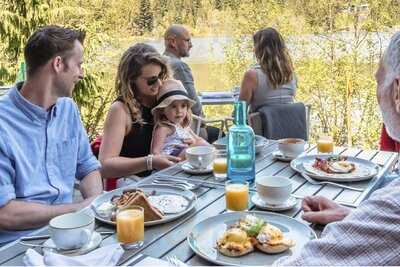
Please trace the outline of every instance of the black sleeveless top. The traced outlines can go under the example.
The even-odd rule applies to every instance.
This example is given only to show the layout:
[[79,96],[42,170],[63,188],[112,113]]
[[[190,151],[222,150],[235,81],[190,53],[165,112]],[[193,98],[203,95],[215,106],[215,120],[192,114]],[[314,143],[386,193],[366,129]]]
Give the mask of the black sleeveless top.
[[[150,152],[153,128],[154,124],[153,119],[151,112],[151,108],[145,107],[143,105],[141,110],[143,122],[141,123],[136,122],[132,123],[132,126],[130,131],[124,138],[120,154],[120,156],[132,158],[141,157],[147,156]],[[142,177],[150,175],[152,171],[144,171],[136,174],[136,175]],[[123,101],[117,97],[116,101]]]

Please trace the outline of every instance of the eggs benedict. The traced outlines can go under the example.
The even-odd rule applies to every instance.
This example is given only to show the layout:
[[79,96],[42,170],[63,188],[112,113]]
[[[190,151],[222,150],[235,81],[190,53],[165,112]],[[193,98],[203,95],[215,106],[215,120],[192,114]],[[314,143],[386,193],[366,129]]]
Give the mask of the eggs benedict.
[[258,242],[255,244],[256,248],[265,253],[270,254],[274,254],[283,252],[295,245],[295,241],[288,239],[284,237],[282,231],[278,228],[270,224],[265,224],[261,229],[256,238]]
[[245,231],[239,228],[231,228],[224,232],[221,238],[217,240],[217,247],[218,251],[227,256],[232,257],[237,257],[242,256],[251,252],[254,250],[254,247],[250,240],[250,239]]

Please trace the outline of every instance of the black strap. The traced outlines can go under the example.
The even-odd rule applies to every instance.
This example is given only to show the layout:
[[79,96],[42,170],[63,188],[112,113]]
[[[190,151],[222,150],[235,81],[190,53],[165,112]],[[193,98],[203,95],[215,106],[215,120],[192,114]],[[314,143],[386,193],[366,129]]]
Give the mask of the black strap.
[[189,98],[189,97],[186,92],[179,90],[176,90],[168,92],[158,99],[157,104],[155,105],[159,105],[162,101],[171,96],[177,95],[181,95],[185,96]]

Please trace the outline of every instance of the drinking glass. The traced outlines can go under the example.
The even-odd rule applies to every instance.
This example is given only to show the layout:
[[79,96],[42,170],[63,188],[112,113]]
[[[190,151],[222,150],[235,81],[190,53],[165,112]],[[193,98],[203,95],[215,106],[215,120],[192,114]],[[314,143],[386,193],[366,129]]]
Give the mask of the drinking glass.
[[142,207],[135,205],[128,205],[119,209],[118,210],[116,215],[117,231],[117,237],[119,242],[123,244],[125,249],[139,248],[143,245],[144,235],[144,211]]
[[244,211],[248,209],[249,191],[249,183],[245,181],[231,180],[230,180],[225,183],[225,189],[226,207],[227,211]]
[[317,141],[317,147],[318,153],[323,154],[329,154],[333,153],[334,148],[333,139],[331,136],[325,135],[320,135]]
[[215,152],[215,155],[213,163],[213,172],[216,181],[225,181],[227,177],[227,155],[226,151],[220,150],[219,150]]

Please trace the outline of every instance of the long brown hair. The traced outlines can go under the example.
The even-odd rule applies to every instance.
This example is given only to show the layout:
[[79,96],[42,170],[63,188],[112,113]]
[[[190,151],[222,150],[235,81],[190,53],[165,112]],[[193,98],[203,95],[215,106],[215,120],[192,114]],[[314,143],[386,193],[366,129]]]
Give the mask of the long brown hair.
[[282,37],[278,31],[273,28],[269,27],[256,32],[253,37],[255,51],[255,55],[263,71],[266,75],[273,89],[275,89],[289,82],[293,79],[293,74],[294,70],[292,62],[288,50]]
[[116,76],[115,87],[118,96],[127,107],[132,115],[132,121],[142,123],[141,104],[137,99],[137,89],[135,83],[136,79],[141,75],[142,67],[149,64],[155,64],[161,66],[161,71],[160,76],[162,80],[164,80],[170,77],[170,71],[165,59],[151,46],[143,43],[139,43],[130,47],[122,56],[118,67],[118,71]]

